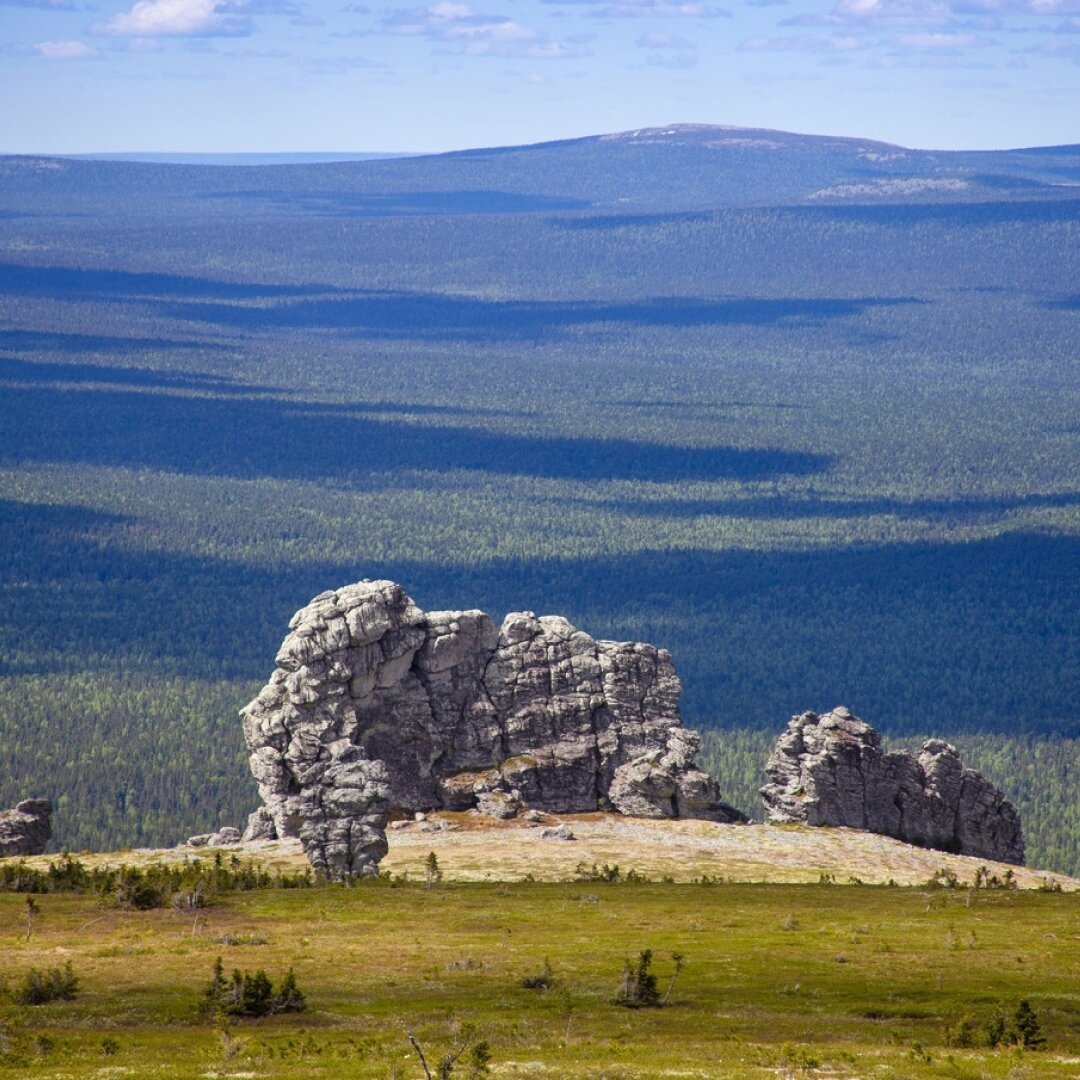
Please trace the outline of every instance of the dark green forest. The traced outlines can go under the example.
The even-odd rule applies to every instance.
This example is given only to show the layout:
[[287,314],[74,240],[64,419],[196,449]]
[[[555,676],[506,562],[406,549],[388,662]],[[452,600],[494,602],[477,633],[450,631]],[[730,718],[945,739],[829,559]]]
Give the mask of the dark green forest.
[[[865,146],[795,141],[775,160],[684,145],[672,156],[591,140],[511,152],[332,165],[221,168],[0,158],[0,807],[35,793],[57,802],[55,845],[78,849],[167,843],[244,817],[256,804],[236,714],[269,673],[290,614],[323,589],[368,576],[400,580],[423,607],[560,612],[596,636],[650,640],[671,649],[684,683],[683,716],[706,734],[707,757],[730,799],[754,815],[764,755],[792,713],[845,703],[900,745],[930,735],[950,737],[1022,807],[1031,863],[1080,873],[1080,825],[1074,773],[1080,759],[1080,244],[1079,156],[1072,149],[997,155],[921,155],[871,168]],[[924,174],[967,184],[897,195],[888,178]]]

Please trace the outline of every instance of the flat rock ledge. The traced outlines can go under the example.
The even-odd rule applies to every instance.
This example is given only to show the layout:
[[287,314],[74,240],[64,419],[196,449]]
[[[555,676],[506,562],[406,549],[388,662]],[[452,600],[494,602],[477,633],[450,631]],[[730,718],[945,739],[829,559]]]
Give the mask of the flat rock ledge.
[[252,767],[264,805],[250,817],[245,839],[299,836],[314,867],[333,878],[374,872],[385,851],[389,813],[476,809],[491,818],[510,819],[525,809],[571,814],[610,808],[628,816],[743,822],[746,816],[721,800],[716,781],[694,765],[700,739],[682,726],[677,704],[682,688],[668,652],[647,644],[598,641],[560,617],[511,612],[499,628],[480,610],[424,613],[397,583],[365,581],[317,596],[292,619],[269,682],[241,714]]
[[963,768],[957,748],[939,739],[925,742],[918,756],[907,751],[883,752],[879,733],[842,706],[820,716],[810,711],[792,718],[785,733],[780,736],[766,764],[766,785],[760,790],[770,823],[798,822],[816,826],[845,826],[893,837],[918,846],[1022,866],[1026,858],[1019,813],[1002,792],[979,773]]
[[0,811],[0,857],[37,855],[42,853],[52,835],[51,819],[53,808],[48,799],[27,799],[18,803],[13,810]]

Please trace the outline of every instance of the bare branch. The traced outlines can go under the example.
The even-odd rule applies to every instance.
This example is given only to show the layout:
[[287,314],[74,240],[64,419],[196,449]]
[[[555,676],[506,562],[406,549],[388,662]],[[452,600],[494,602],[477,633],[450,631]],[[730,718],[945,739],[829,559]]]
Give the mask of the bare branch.
[[410,1030],[407,1034],[408,1041],[410,1042],[418,1056],[425,1074],[426,1080],[432,1080],[432,1075],[424,1054],[420,1045],[412,1032]]

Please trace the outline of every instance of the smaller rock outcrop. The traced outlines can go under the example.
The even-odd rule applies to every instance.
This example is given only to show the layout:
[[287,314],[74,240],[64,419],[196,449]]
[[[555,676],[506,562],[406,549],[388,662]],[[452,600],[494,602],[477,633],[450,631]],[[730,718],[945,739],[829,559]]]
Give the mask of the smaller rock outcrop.
[[14,809],[0,812],[0,857],[37,855],[42,853],[52,835],[51,820],[53,809],[48,799],[27,799],[18,803]]
[[1020,818],[1014,806],[997,787],[979,773],[963,768],[957,748],[939,739],[926,741],[917,757],[907,751],[884,752],[878,732],[842,706],[820,716],[810,711],[792,718],[786,731],[778,740],[766,765],[767,784],[760,790],[770,823],[800,822],[817,826],[844,826],[883,834],[920,846],[1019,865],[1024,863],[1025,852]]
[[214,848],[239,845],[242,841],[242,836],[240,830],[232,826],[223,826],[215,832],[190,836],[186,842],[187,846],[198,847],[204,846]]

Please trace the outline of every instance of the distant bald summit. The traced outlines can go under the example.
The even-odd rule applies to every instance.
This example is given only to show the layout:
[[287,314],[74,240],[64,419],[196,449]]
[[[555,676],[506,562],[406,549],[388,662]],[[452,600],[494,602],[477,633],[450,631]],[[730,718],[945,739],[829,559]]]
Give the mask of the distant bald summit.
[[1080,147],[1059,147],[977,152],[915,150],[871,139],[801,134],[767,129],[683,123],[527,145],[482,148],[403,158],[243,167],[27,157],[0,157],[0,180],[13,198],[21,193],[39,200],[52,195],[85,200],[130,198],[135,209],[168,199],[174,213],[189,199],[191,211],[340,213],[361,217],[578,212],[649,213],[704,211],[735,207],[848,203],[974,202],[1075,197],[1080,178]]

